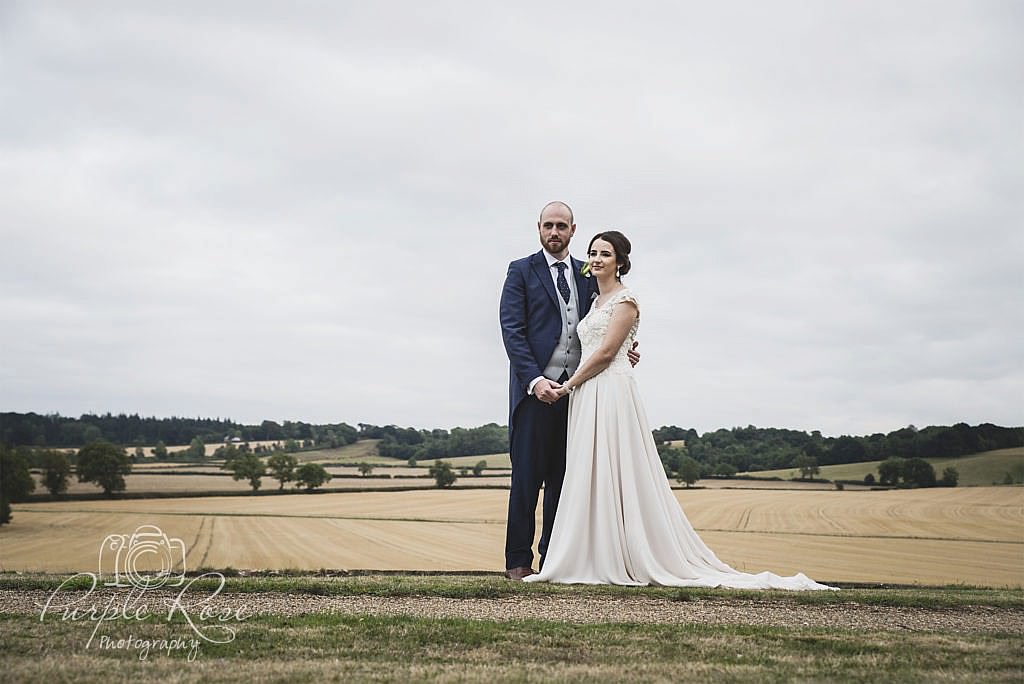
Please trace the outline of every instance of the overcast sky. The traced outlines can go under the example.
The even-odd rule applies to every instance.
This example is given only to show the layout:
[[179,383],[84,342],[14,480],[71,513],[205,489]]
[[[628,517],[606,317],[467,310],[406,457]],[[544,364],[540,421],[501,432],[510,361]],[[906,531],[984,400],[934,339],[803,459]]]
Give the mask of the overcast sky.
[[49,2],[0,1],[0,411],[93,412],[386,424],[431,428],[507,422],[507,367],[496,306],[508,261],[537,251],[536,214],[549,199],[566,200],[576,213],[575,256],[600,229],[618,227],[633,241],[631,285],[641,302],[639,382],[652,426],[674,424],[703,431],[752,424],[852,435],[958,421],[1024,425],[1024,3],[987,1],[697,2]]

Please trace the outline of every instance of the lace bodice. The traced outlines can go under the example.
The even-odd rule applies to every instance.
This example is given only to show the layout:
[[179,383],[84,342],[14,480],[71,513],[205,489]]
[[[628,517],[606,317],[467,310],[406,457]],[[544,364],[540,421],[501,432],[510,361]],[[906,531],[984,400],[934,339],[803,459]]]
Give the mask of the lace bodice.
[[[625,301],[631,301],[639,310],[639,305],[635,297],[628,288],[624,288],[600,305],[592,305],[587,315],[581,320],[576,329],[582,345],[582,353],[581,364],[599,347],[607,331],[616,304]],[[628,360],[627,353],[635,338],[639,325],[639,313],[627,337],[623,342],[614,359],[605,372],[624,374],[632,374],[632,366]]]

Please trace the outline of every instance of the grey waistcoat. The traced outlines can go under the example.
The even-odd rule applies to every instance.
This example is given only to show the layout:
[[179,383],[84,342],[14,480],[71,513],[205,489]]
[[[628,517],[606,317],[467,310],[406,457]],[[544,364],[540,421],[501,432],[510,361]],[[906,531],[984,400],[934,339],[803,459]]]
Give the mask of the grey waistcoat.
[[558,297],[559,310],[562,318],[561,334],[555,350],[543,371],[544,376],[556,382],[563,372],[570,376],[576,371],[581,359],[581,345],[576,330],[579,319],[578,294],[574,289],[569,304],[565,304],[562,299]]

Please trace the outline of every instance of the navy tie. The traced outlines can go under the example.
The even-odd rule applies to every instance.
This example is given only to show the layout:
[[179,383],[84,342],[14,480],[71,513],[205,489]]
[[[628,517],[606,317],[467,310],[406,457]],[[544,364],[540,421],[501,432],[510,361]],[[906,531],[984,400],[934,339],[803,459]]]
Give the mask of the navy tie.
[[554,266],[558,269],[557,284],[558,290],[566,304],[569,304],[571,293],[565,276],[565,272],[567,265],[563,262],[556,262]]

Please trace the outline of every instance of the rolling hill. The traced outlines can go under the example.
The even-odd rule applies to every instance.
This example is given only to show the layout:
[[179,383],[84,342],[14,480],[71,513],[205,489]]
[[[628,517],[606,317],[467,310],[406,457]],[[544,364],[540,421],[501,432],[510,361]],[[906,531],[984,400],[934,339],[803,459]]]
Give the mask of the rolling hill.
[[[1003,484],[1008,472],[1015,484],[1024,483],[1024,446],[983,452],[956,458],[938,458],[926,459],[934,467],[937,476],[941,477],[943,470],[948,467],[953,467],[959,472],[959,486],[971,486]],[[879,461],[870,461],[858,463],[822,466],[818,477],[831,480],[861,480],[870,472],[877,478]],[[793,468],[768,471],[757,471],[744,474],[760,477],[779,477],[785,479],[799,477],[799,471]]]

